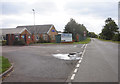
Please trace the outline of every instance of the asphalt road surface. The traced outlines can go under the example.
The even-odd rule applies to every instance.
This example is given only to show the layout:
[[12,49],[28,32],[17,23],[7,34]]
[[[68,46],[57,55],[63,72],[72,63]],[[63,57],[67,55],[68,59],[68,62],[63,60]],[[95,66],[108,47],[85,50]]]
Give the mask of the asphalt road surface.
[[92,39],[91,43],[88,44],[84,55],[81,63],[80,64],[80,68],[79,66],[78,71],[74,77],[74,78],[72,82],[118,82],[118,44],[110,42],[107,42],[101,41],[97,39]]
[[48,44],[37,44],[39,45],[29,46],[22,46],[24,47],[16,46],[3,46],[2,49],[2,55],[6,57],[10,60],[10,62],[14,63],[14,70],[9,77],[6,78],[2,81],[5,82],[65,82],[73,70],[75,66],[77,61],[69,61],[58,59],[52,56],[52,54],[56,54],[59,53],[64,54],[72,52],[80,52],[84,49],[80,48],[82,47],[82,44],[71,44],[63,45],[65,44],[60,45],[52,44],[54,45]]

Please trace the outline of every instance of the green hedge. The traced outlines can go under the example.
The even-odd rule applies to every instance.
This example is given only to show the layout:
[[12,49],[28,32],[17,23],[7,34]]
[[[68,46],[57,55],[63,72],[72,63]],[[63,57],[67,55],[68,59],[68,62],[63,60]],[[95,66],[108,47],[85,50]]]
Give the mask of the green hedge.
[[26,45],[25,41],[21,40],[15,40],[13,44],[14,45]]
[[6,42],[6,40],[2,40],[2,46],[6,45],[7,40]]
[[44,39],[40,37],[38,41],[36,42],[39,43],[50,43],[50,40],[42,40]]

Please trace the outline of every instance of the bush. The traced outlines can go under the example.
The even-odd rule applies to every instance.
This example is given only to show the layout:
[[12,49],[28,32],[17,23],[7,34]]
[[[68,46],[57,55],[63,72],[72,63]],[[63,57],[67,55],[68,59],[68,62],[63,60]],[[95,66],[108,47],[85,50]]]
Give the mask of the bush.
[[120,41],[120,34],[116,34],[114,35],[112,40],[115,41]]
[[26,45],[25,41],[23,40],[15,40],[13,44],[14,45]]
[[2,40],[2,46],[6,45],[6,40]]
[[40,37],[38,41],[36,42],[39,43],[50,43],[49,39],[48,41],[46,40],[42,40],[44,39]]

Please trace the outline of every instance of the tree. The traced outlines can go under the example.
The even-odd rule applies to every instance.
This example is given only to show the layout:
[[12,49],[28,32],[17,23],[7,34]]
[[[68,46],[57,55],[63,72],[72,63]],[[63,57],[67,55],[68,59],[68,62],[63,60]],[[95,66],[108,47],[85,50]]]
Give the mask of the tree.
[[89,37],[93,38],[97,38],[97,35],[93,32],[89,32],[88,35]]
[[76,38],[74,37],[78,34],[83,37],[84,36],[84,32],[85,30],[87,35],[88,32],[86,28],[83,24],[78,24],[75,20],[71,18],[69,22],[65,25],[64,33],[72,33],[73,38],[75,41]]
[[99,36],[103,39],[110,40],[112,40],[116,32],[118,32],[118,27],[116,23],[115,24],[114,20],[111,19],[113,18],[109,18],[105,20],[105,25],[103,29],[102,30],[101,34],[100,35],[102,36]]

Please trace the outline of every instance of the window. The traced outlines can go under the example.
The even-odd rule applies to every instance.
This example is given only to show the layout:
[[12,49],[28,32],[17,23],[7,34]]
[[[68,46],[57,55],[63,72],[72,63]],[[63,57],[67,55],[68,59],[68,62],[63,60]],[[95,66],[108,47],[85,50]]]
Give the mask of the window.
[[19,40],[19,36],[17,35],[15,35],[15,39],[18,40]]
[[30,36],[27,37],[30,39]]
[[52,40],[55,40],[55,37],[56,36],[52,35]]
[[36,35],[36,40],[39,40],[39,37],[40,36]]
[[15,38],[18,38],[18,35],[16,35]]
[[46,36],[47,35],[43,34],[43,40],[46,40]]
[[24,35],[20,36],[23,38],[24,38]]
[[6,37],[4,36],[2,36],[2,40],[6,40]]

